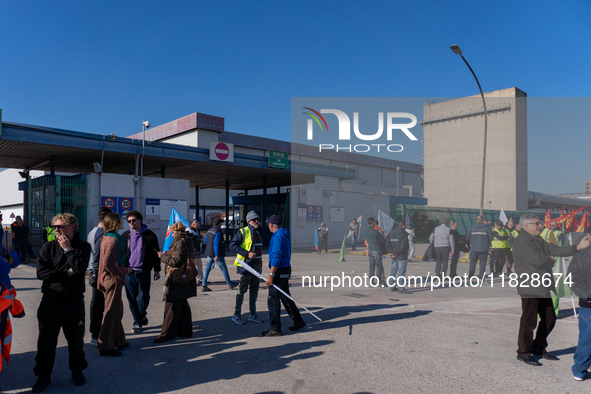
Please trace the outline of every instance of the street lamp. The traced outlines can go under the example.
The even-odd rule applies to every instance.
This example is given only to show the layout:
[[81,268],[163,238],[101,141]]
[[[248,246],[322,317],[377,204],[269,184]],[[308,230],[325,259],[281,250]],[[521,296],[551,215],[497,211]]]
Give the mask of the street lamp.
[[483,214],[484,195],[485,179],[486,152],[487,138],[487,112],[485,100],[483,92],[480,84],[474,72],[469,64],[463,56],[461,49],[455,44],[450,46],[451,50],[456,54],[460,55],[470,70],[474,77],[479,88],[483,103],[484,115],[484,136],[483,153],[482,176],[481,188],[480,209],[480,216],[484,215]]
[[148,121],[143,121],[142,123],[143,127],[142,138],[142,151],[141,170],[141,177],[143,177],[143,161],[145,154],[145,131],[148,127],[148,130],[151,126],[150,122]]

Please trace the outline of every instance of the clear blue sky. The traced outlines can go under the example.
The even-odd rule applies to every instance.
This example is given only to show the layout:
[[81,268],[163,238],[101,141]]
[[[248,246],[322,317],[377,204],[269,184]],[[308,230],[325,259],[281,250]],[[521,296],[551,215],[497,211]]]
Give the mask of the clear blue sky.
[[[591,84],[591,7],[586,1],[553,2],[547,1],[305,1],[291,2],[251,1],[96,1],[3,1],[0,7],[0,103],[4,120],[102,134],[130,135],[141,131],[141,122],[146,119],[156,126],[196,111],[224,117],[228,131],[290,140],[290,97],[460,97],[478,93],[474,80],[460,58],[449,50],[449,44],[457,43],[476,72],[485,92],[515,86],[535,97],[588,97]],[[578,110],[567,117],[570,123],[577,114],[582,117],[565,127],[557,113],[555,122],[535,122],[529,114],[529,190],[555,193],[584,191],[584,181],[591,178],[588,159],[579,147],[591,145],[589,123]],[[564,177],[556,167],[563,157],[581,168]],[[402,159],[420,164],[420,154]]]

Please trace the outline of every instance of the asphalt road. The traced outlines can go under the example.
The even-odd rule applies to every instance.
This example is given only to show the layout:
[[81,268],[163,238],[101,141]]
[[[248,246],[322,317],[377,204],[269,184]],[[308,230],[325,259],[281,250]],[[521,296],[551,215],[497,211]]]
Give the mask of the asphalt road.
[[[516,360],[517,336],[520,314],[520,301],[514,289],[484,282],[482,287],[409,288],[411,295],[403,295],[385,288],[346,287],[330,290],[330,278],[327,287],[302,286],[302,276],[362,276],[369,267],[364,255],[346,254],[346,262],[336,263],[337,254],[293,253],[292,296],[324,320],[320,323],[301,309],[308,326],[295,334],[286,329],[292,321],[283,314],[283,337],[263,338],[261,332],[268,329],[267,288],[261,287],[257,304],[258,314],[266,320],[263,324],[249,323],[240,327],[231,322],[235,301],[235,292],[227,290],[219,269],[213,269],[211,279],[213,292],[201,294],[190,300],[194,324],[194,337],[156,345],[151,342],[159,334],[163,311],[161,281],[152,282],[148,327],[139,334],[131,334],[132,320],[125,300],[124,324],[131,347],[119,358],[100,357],[97,349],[89,345],[90,335],[86,334],[87,385],[76,388],[70,379],[66,341],[61,333],[51,385],[46,393],[102,393],[129,392],[146,394],[170,392],[179,393],[209,392],[217,393],[491,393],[531,392],[536,393],[587,393],[591,391],[591,381],[575,382],[570,370],[579,332],[568,297],[561,301],[561,318],[549,338],[549,351],[559,356],[559,361],[540,360],[544,366],[532,367]],[[36,279],[34,265],[21,265],[10,275],[28,314],[24,319],[12,319],[14,332],[11,361],[0,374],[0,386],[4,393],[28,392],[35,381],[33,370],[38,330],[36,312],[41,296],[40,281]],[[415,261],[409,264],[407,275],[423,276],[434,271],[434,262]],[[468,265],[460,262],[458,271],[462,274],[467,271]],[[228,260],[232,279],[238,281],[238,276]],[[247,295],[243,307],[243,317],[247,317]],[[391,265],[389,259],[383,263],[388,273]],[[90,292],[87,286],[86,304],[90,302]],[[425,249],[419,246],[417,256]]]

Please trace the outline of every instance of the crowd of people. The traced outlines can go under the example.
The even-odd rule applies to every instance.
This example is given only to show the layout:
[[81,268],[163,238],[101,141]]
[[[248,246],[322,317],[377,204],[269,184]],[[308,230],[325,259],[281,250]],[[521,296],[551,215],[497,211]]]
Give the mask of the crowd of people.
[[[133,322],[132,333],[141,332],[148,323],[147,312],[150,300],[151,280],[160,280],[161,264],[166,268],[163,286],[164,315],[159,336],[152,341],[156,344],[172,340],[177,337],[193,337],[193,319],[188,299],[197,296],[197,280],[202,281],[202,292],[212,291],[207,285],[208,274],[215,263],[220,267],[229,289],[237,288],[236,301],[231,321],[242,326],[241,309],[245,293],[249,291],[249,322],[264,323],[257,315],[256,305],[261,279],[269,288],[268,308],[270,328],[262,333],[263,337],[282,336],[280,315],[282,303],[294,323],[288,330],[295,331],[307,326],[294,302],[283,294],[290,295],[289,282],[291,275],[291,242],[289,229],[283,228],[279,216],[273,215],[265,222],[272,235],[269,247],[268,266],[270,272],[266,279],[261,275],[263,268],[263,242],[259,230],[260,218],[254,210],[247,214],[247,225],[238,232],[228,246],[238,254],[235,261],[240,277],[240,284],[231,283],[225,260],[225,246],[218,220],[202,241],[199,231],[200,223],[195,220],[189,227],[179,221],[169,227],[173,239],[169,249],[164,252],[160,251],[157,237],[143,222],[142,214],[134,210],[128,212],[125,218],[131,228],[121,234],[123,223],[120,215],[102,206],[98,213],[99,224],[88,233],[88,242],[80,240],[77,217],[68,213],[55,215],[49,227],[47,242],[41,247],[37,264],[37,276],[42,282],[42,298],[37,313],[39,332],[34,370],[37,379],[31,391],[39,393],[50,385],[59,333],[62,329],[68,344],[69,362],[72,381],[77,387],[87,383],[83,371],[88,365],[84,348],[85,322],[84,292],[87,270],[92,293],[90,308],[90,324],[91,344],[96,346],[100,356],[117,357],[130,346],[122,321],[124,313],[123,292],[124,288]],[[0,293],[9,295],[11,303],[0,303],[1,313],[0,328],[4,328],[9,320],[5,314],[11,312],[14,317],[24,317],[22,305],[10,292],[16,294],[8,273],[20,263],[21,257],[19,252],[1,249],[0,266]],[[12,332],[8,328],[0,329],[3,356],[8,360],[10,344],[4,337]],[[208,262],[204,270],[201,261],[202,245]],[[247,270],[249,266],[256,275]]]
[[[212,291],[207,285],[208,274],[216,263],[220,269],[230,290],[237,288],[232,322],[238,325],[247,324],[242,318],[242,306],[245,294],[249,292],[248,322],[263,323],[257,313],[256,305],[261,279],[269,288],[268,306],[270,328],[261,334],[265,337],[282,336],[281,303],[294,323],[288,330],[295,331],[307,326],[297,307],[289,297],[289,280],[291,276],[291,242],[289,229],[283,228],[279,216],[273,215],[265,222],[272,236],[268,254],[269,276],[263,277],[263,241],[260,231],[260,216],[253,210],[246,215],[247,225],[239,230],[229,244],[229,249],[236,253],[235,265],[240,276],[239,285],[230,281],[225,260],[225,246],[218,219],[202,241],[199,231],[200,224],[195,220],[189,227],[179,221],[170,226],[172,241],[168,250],[161,252],[157,237],[143,222],[142,213],[130,210],[126,216],[130,229],[122,233],[122,216],[103,207],[98,214],[99,223],[88,235],[88,243],[80,239],[76,216],[66,213],[56,215],[51,222],[51,237],[41,248],[37,264],[37,276],[42,282],[42,297],[37,313],[39,332],[34,370],[37,379],[32,392],[40,392],[50,385],[59,333],[62,329],[68,344],[71,378],[76,386],[87,383],[83,371],[88,366],[84,348],[85,322],[85,275],[88,269],[92,296],[90,311],[91,344],[96,345],[100,356],[117,357],[130,346],[122,322],[124,313],[123,292],[124,287],[133,321],[132,332],[141,332],[148,323],[147,310],[149,305],[151,280],[160,280],[161,264],[165,267],[163,299],[165,305],[160,335],[152,341],[156,344],[193,335],[193,317],[188,299],[197,296],[198,280],[202,282],[202,292]],[[579,341],[572,370],[576,380],[585,380],[591,360],[591,258],[589,233],[577,245],[565,246],[566,239],[554,220],[548,229],[535,214],[524,214],[517,224],[511,217],[506,224],[496,220],[492,227],[479,215],[465,236],[458,233],[458,223],[442,218],[430,237],[436,260],[435,275],[446,275],[450,256],[449,276],[457,276],[457,265],[460,252],[470,250],[469,276],[476,276],[476,266],[479,261],[479,279],[484,278],[487,260],[492,274],[505,275],[552,276],[556,256],[574,256],[568,272],[573,276],[573,292],[580,297]],[[403,294],[409,293],[400,277],[405,277],[408,263],[413,253],[414,231],[401,220],[386,235],[375,218],[369,217],[364,235],[369,263],[369,276],[379,278],[379,284]],[[521,299],[522,313],[518,334],[517,360],[538,367],[540,359],[559,360],[547,351],[547,339],[557,320],[550,292],[555,290],[554,280],[534,286],[520,284],[517,289]],[[16,317],[24,317],[24,310],[16,297],[8,272],[20,264],[20,252],[0,249],[0,293],[5,294],[12,292],[11,303],[0,304],[1,322],[6,322],[9,311]],[[6,359],[11,348],[4,343],[11,326],[0,325],[0,338],[3,344],[2,354]],[[350,227],[353,250],[359,237],[359,224],[355,219]],[[391,258],[390,282],[386,282],[382,259],[385,254]],[[204,270],[200,259],[203,247],[208,261]],[[329,229],[321,225],[327,235]]]
[[[517,224],[512,217],[505,224],[499,220],[493,221],[493,227],[481,216],[476,216],[476,220],[464,237],[459,233],[457,222],[442,218],[429,238],[430,244],[427,254],[433,249],[436,262],[435,275],[447,275],[449,257],[453,257],[448,276],[456,278],[459,255],[462,251],[470,253],[469,277],[475,276],[476,266],[480,261],[478,277],[481,281],[485,274],[487,258],[490,262],[490,275],[495,276],[516,274],[518,278],[528,278],[517,282],[517,290],[521,300],[522,313],[517,338],[517,360],[533,366],[541,366],[540,359],[555,361],[560,359],[546,350],[548,346],[547,338],[555,326],[557,309],[553,302],[551,292],[557,293],[553,268],[557,263],[556,257],[574,256],[568,270],[571,279],[573,292],[579,297],[579,342],[574,356],[573,375],[575,380],[582,381],[588,377],[588,369],[591,365],[591,247],[591,227],[586,228],[584,237],[575,245],[566,245],[566,237],[556,221],[551,221],[549,229],[535,214],[523,214]],[[380,287],[388,286],[392,292],[407,293],[398,278],[405,277],[409,251],[409,238],[403,221],[398,222],[388,234],[384,234],[375,218],[371,217],[367,220],[369,227],[365,233],[370,277],[377,276]],[[392,261],[389,283],[384,280],[382,258],[387,253]]]

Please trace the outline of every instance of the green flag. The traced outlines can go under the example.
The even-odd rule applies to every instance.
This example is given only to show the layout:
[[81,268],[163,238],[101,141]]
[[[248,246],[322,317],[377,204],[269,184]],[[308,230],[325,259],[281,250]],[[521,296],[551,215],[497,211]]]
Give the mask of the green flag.
[[338,257],[337,262],[340,262],[345,261],[344,255],[345,255],[346,237],[346,233],[344,236],[342,245],[340,253]]
[[551,292],[554,307],[556,315],[558,315],[559,309],[559,302],[561,297],[573,294],[570,288],[565,282],[565,277],[566,273],[565,266],[565,261],[563,257],[556,257],[556,261],[553,269],[553,273],[560,273],[563,275],[554,275],[553,279],[557,279],[555,283],[556,287],[556,292]]

